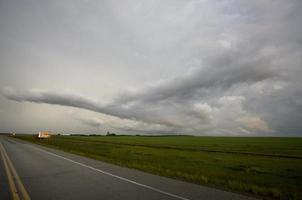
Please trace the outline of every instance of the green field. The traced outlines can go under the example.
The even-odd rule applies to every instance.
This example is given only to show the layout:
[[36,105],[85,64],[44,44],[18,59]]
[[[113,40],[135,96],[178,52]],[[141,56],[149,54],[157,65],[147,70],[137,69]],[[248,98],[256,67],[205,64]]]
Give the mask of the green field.
[[210,137],[176,136],[147,137],[139,136],[56,136],[49,139],[39,140],[32,136],[26,135],[20,135],[15,137],[29,141],[57,148],[66,151],[104,161],[160,175],[174,178],[231,191],[238,192],[266,199],[302,199],[302,138],[250,137]]

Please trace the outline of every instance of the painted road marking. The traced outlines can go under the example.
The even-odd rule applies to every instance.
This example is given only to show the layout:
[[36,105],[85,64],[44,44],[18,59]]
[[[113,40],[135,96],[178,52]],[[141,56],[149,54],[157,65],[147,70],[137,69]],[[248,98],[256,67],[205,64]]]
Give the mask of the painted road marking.
[[16,188],[16,186],[13,180],[13,177],[9,168],[8,164],[4,155],[3,147],[1,143],[0,142],[0,147],[1,155],[4,165],[5,170],[8,180],[10,190],[12,195],[12,199],[14,200],[18,200],[20,199],[18,193],[18,192]]
[[129,183],[145,188],[174,198],[184,200],[190,200],[190,199],[174,194],[155,188],[151,186],[146,185],[120,176],[107,172],[93,167],[79,162],[73,160],[59,155],[45,150],[34,146],[32,145],[28,145],[31,147],[35,149],[53,156],[66,160],[73,163],[100,173],[116,178]]
[[[2,143],[0,143],[1,153],[1,154],[3,158],[4,162],[8,162],[5,164],[8,165],[8,171],[11,177],[12,177],[10,173],[11,171],[12,173],[14,178],[22,195],[22,199],[25,200],[29,200],[31,199],[22,182],[13,165]],[[16,200],[20,199],[20,198],[17,191],[18,198],[17,196]],[[15,193],[12,192],[13,196],[14,196]],[[13,185],[15,185],[14,183]],[[14,189],[13,187],[12,189]]]

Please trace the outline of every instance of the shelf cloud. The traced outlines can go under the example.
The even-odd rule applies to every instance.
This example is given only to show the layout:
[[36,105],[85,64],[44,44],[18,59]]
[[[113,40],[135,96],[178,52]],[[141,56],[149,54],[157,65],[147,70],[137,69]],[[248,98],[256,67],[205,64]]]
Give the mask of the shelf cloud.
[[[70,124],[76,124],[77,132],[88,130],[101,131],[111,130],[130,133],[163,134],[229,135],[301,135],[302,100],[302,46],[301,1],[296,0],[284,1],[252,1],[248,2],[236,1],[148,1],[144,2],[132,0],[119,3],[108,1],[77,1],[72,3],[57,1],[35,3],[31,2],[24,8],[19,1],[4,1],[0,9],[1,43],[0,55],[2,96],[0,100],[1,118],[7,117],[3,131],[8,131],[15,127],[18,131],[25,127],[30,131],[36,129],[22,123],[14,122],[13,117],[16,110],[24,114],[19,120],[37,113],[41,104],[53,106],[47,111],[65,119],[59,130],[67,130]],[[60,105],[63,110],[74,113],[70,120],[57,112],[58,108],[52,105]],[[41,8],[45,8],[42,14]]]

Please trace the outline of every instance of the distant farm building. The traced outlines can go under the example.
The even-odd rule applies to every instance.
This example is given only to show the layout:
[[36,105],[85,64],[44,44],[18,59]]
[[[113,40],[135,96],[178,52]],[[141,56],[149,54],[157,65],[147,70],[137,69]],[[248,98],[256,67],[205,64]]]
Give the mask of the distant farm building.
[[49,138],[51,137],[51,135],[49,131],[39,131],[38,135],[36,136],[40,139]]

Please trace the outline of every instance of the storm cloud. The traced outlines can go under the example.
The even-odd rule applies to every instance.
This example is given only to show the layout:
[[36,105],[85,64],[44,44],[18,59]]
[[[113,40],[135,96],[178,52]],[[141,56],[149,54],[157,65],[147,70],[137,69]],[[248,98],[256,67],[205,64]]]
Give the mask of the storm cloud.
[[[302,35],[301,12],[302,4],[299,0],[283,1],[179,1],[153,1],[124,1],[120,3],[109,1],[66,2],[30,3],[25,9],[34,11],[30,13],[22,12],[10,18],[11,14],[21,9],[20,1],[4,2],[2,7],[13,10],[1,15],[2,34],[1,78],[2,92],[1,115],[14,113],[4,107],[19,102],[18,106],[27,106],[27,102],[38,104],[54,105],[92,111],[89,115],[78,110],[73,123],[83,123],[82,131],[87,126],[95,127],[97,131],[112,129],[123,132],[155,134],[240,135],[301,135],[302,87]],[[42,8],[49,26],[45,26],[40,19]],[[29,25],[21,30],[20,23]],[[26,50],[25,54],[15,48]],[[11,121],[11,126],[19,126]]]

